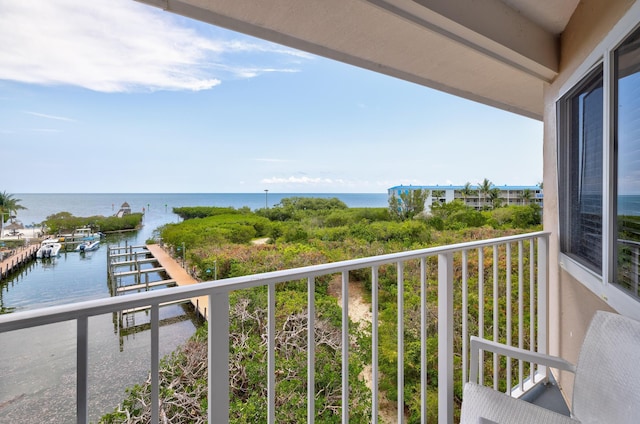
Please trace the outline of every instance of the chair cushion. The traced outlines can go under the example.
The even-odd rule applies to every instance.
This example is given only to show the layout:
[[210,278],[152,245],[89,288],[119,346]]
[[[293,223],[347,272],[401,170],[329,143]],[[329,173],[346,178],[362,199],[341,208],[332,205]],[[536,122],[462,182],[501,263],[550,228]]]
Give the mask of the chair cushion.
[[597,423],[634,424],[640,422],[640,322],[617,314],[598,311],[593,318],[584,340],[578,360],[573,389],[573,399],[572,414],[583,423]]
[[525,401],[516,399],[496,390],[473,383],[466,383],[464,389],[460,424],[477,424],[485,422],[494,422],[498,424],[580,424],[580,421],[571,418],[543,408]]

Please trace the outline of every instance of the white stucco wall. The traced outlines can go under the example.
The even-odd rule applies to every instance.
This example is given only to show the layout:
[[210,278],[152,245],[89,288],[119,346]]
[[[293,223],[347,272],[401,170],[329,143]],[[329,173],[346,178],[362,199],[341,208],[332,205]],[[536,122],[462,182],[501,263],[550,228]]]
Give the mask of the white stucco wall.
[[[545,191],[544,208],[544,228],[552,233],[550,244],[549,331],[550,353],[563,357],[575,363],[588,325],[596,310],[612,310],[607,303],[594,294],[562,269],[559,264],[558,219],[557,142],[556,112],[555,103],[562,94],[560,90],[576,73],[585,60],[635,2],[630,0],[582,0],[561,37],[560,73],[553,83],[545,87],[544,100],[545,104],[544,117],[544,187]],[[568,373],[562,373],[558,378],[567,400],[571,401],[573,377]]]

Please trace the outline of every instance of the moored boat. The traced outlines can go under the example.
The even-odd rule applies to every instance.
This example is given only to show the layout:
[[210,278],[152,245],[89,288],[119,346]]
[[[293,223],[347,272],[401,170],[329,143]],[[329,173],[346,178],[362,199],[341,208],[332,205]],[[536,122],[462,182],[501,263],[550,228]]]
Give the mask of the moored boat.
[[77,228],[70,234],[63,234],[59,235],[61,241],[70,242],[90,241],[95,240],[100,240],[104,235],[100,232],[93,232],[89,227],[85,227],[81,228]]
[[83,252],[92,251],[98,249],[100,245],[100,241],[98,240],[89,240],[82,243],[80,243],[75,249],[76,251]]
[[82,240],[86,241],[99,240],[102,236],[102,234],[98,232],[93,232],[90,228],[86,227],[84,228],[79,228],[75,229],[71,237],[74,240]]
[[36,257],[41,259],[48,258],[57,257],[62,246],[57,239],[47,239],[42,242],[40,247],[36,253]]

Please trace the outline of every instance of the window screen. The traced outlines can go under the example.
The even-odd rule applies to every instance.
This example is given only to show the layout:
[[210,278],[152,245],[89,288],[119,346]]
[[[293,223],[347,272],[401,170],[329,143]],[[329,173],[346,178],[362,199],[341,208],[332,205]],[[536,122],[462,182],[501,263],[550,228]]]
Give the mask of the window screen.
[[587,75],[577,87],[560,100],[559,109],[559,126],[561,130],[559,148],[560,239],[562,252],[596,272],[601,273],[602,265],[602,213],[603,159],[603,87],[602,66]]

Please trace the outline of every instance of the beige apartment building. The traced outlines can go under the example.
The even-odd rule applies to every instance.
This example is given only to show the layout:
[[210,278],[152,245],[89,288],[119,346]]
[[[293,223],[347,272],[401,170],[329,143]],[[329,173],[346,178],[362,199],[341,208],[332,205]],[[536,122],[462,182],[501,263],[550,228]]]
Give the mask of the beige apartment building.
[[[406,194],[413,190],[428,190],[428,195],[425,202],[425,208],[428,209],[434,202],[447,203],[458,200],[473,208],[478,209],[491,205],[491,198],[489,194],[483,193],[478,185],[469,185],[470,193],[465,192],[467,187],[458,185],[399,185],[390,188],[387,190],[389,198],[393,196],[399,198],[402,193]],[[543,207],[543,189],[539,186],[516,186],[506,185],[498,186],[492,185],[491,190],[496,189],[498,194],[499,203],[503,206],[537,204]]]

